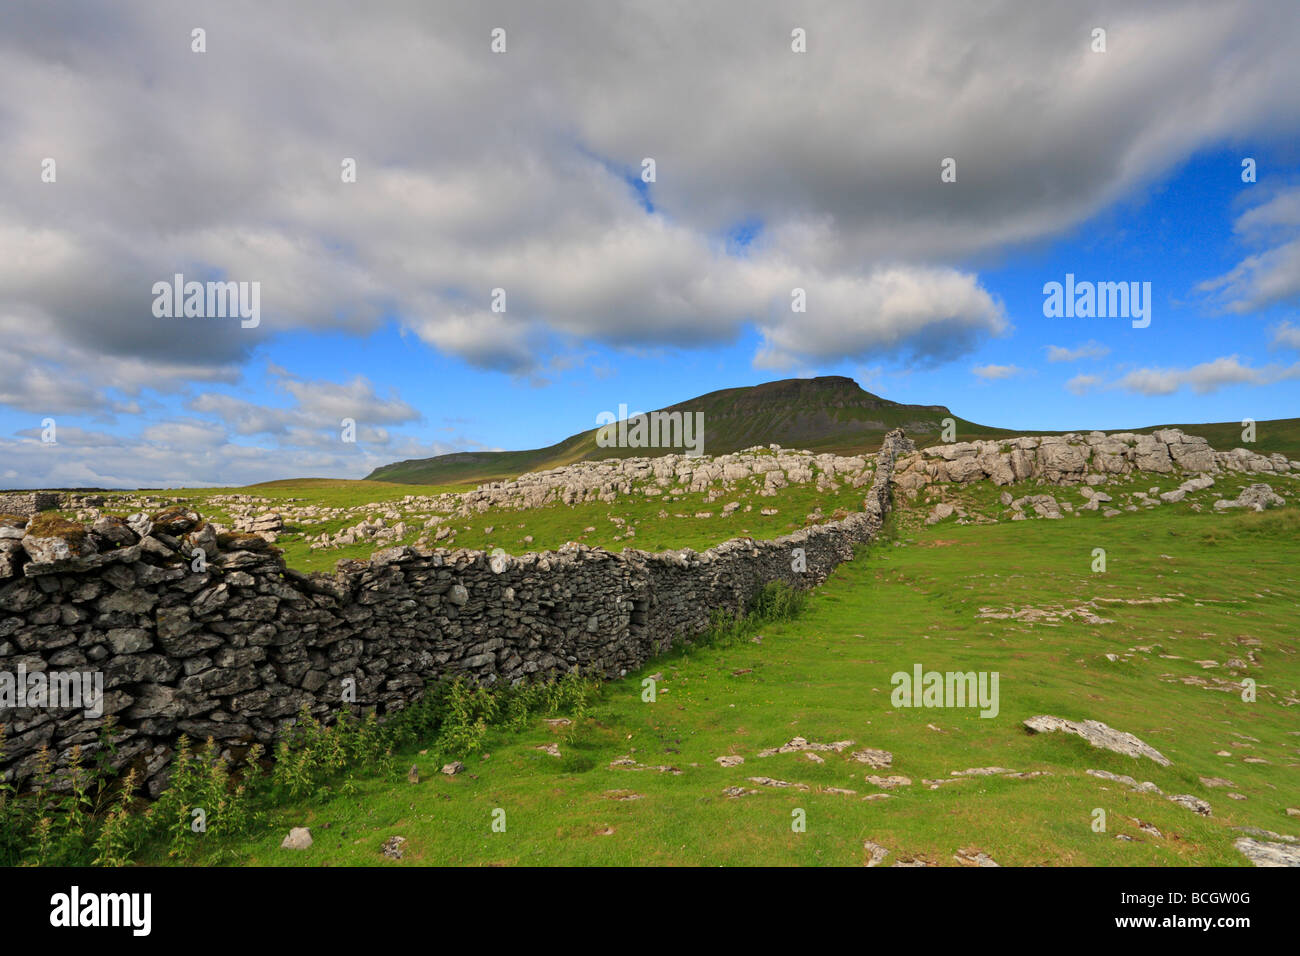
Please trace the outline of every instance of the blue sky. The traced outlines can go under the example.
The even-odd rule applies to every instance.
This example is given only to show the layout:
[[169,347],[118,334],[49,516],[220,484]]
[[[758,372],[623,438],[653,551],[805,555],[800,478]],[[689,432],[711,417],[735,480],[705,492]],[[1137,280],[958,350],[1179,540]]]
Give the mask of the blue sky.
[[[284,53],[261,34],[285,37],[294,13],[193,5],[169,18],[135,8],[110,28],[23,4],[0,44],[0,137],[6,158],[0,195],[0,329],[12,346],[0,360],[0,486],[225,484],[310,474],[357,478],[386,461],[459,450],[538,447],[592,426],[601,410],[658,408],[712,390],[794,376],[840,374],[893,401],[946,405],[966,419],[1015,429],[1124,428],[1161,423],[1296,417],[1300,404],[1300,117],[1293,52],[1300,30],[1282,3],[1164,3],[1136,12],[1116,3],[1028,18],[1026,4],[993,4],[987,16],[795,8],[725,4],[675,20],[649,4],[628,21],[559,3],[547,18],[506,3],[472,11],[395,5],[350,37],[292,36]],[[263,319],[253,330],[226,319],[156,319],[147,289],[175,272],[261,282]],[[1151,283],[1152,324],[1136,330],[1126,318],[1045,318],[1043,286],[1070,273],[1080,280]],[[477,41],[496,22],[511,24],[512,53],[493,59]],[[802,59],[785,47],[792,17],[809,24],[810,50]],[[202,55],[189,48],[191,25],[202,20],[215,43]],[[440,49],[434,74],[410,77],[403,59],[424,60]],[[339,156],[358,156],[358,183],[339,184]],[[1108,51],[1087,49],[1092,23],[1108,25]],[[861,44],[891,36],[877,63],[862,62]],[[645,39],[667,23],[675,27],[670,51]],[[806,289],[808,312],[790,313],[789,289]],[[339,441],[340,418],[358,421],[357,443]],[[940,159],[957,158],[957,182],[940,182]],[[40,162],[58,159],[58,182],[40,182]],[[656,157],[656,182],[640,181],[641,157]],[[39,441],[44,419],[57,422],[57,446]],[[346,19],[347,5],[325,3],[315,15]],[[504,315],[488,307],[495,287],[509,296]],[[1242,182],[1242,158],[1256,160],[1257,182]],[[713,31],[726,26],[733,40],[720,54]]]

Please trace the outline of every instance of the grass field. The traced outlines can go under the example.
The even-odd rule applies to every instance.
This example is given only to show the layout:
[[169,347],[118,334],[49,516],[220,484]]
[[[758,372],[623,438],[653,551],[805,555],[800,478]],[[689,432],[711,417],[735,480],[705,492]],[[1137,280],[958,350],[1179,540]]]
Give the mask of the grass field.
[[[272,814],[265,828],[249,839],[195,837],[182,862],[273,865],[793,865],[864,865],[866,840],[890,850],[882,865],[908,860],[955,866],[957,851],[983,852],[1002,865],[1250,865],[1232,846],[1240,825],[1297,835],[1300,823],[1285,810],[1300,806],[1300,643],[1293,628],[1300,595],[1300,512],[1201,514],[1180,505],[1118,516],[916,527],[915,513],[896,522],[896,535],[842,567],[812,595],[802,616],[717,645],[677,651],[608,686],[588,714],[558,729],[537,718],[523,733],[489,733],[479,751],[436,755],[419,744],[396,755],[397,774],[355,777]],[[927,670],[999,672],[998,716],[983,719],[975,709],[893,707],[890,675],[918,664]],[[1104,751],[1065,734],[1029,735],[1021,721],[1038,714],[1097,720],[1136,735],[1172,760],[1169,767]],[[1086,774],[1088,768],[1151,781],[1167,794],[1192,794],[1212,804],[1208,819],[1159,796]],[[820,743],[851,739],[854,745],[815,764],[802,753],[757,756],[798,736]],[[279,843],[292,826],[310,826],[315,843],[305,851],[280,850]],[[887,770],[852,761],[849,753],[869,746],[893,753]],[[952,778],[953,771],[994,766],[1043,776]],[[380,845],[395,834],[407,838],[401,861],[382,857]],[[1258,701],[1244,703],[1238,687],[1246,675],[1258,681]],[[864,777],[905,776],[911,783],[885,791]],[[642,679],[661,674],[654,703],[642,701]],[[437,771],[451,757],[463,758],[467,771],[451,777]],[[749,782],[754,775],[805,785],[804,791]],[[1106,549],[1106,572],[1093,572],[1094,548]],[[744,757],[743,765],[723,768],[714,759],[727,754]],[[1105,833],[1092,829],[1098,808],[1107,814]],[[806,832],[792,829],[795,811],[804,811]],[[755,793],[729,798],[723,789],[738,786]],[[981,615],[1029,610],[1025,619]],[[1207,786],[1200,778],[1223,778],[1231,785]],[[645,768],[610,766],[624,757]],[[1086,603],[1089,614],[1059,615]],[[161,848],[146,863],[167,860]],[[421,782],[406,780],[413,764]]]
[[[440,518],[436,523],[451,526],[456,534],[452,547],[491,551],[499,547],[512,554],[558,549],[571,540],[616,551],[629,547],[652,551],[689,547],[700,551],[734,537],[774,538],[831,517],[838,510],[843,514],[860,510],[867,488],[842,484],[838,491],[819,491],[810,483],[786,486],[771,498],[758,494],[762,481],[727,493],[679,492],[668,498],[622,495],[614,502],[589,502],[570,506],[559,503],[525,510],[495,510],[462,518]],[[416,543],[428,514],[419,507],[399,504],[405,496],[467,490],[464,486],[410,486],[367,481],[355,482],[308,479],[277,482],[236,489],[180,489],[166,493],[166,498],[187,503],[208,518],[229,525],[230,517],[217,496],[249,494],[276,501],[306,500],[326,507],[360,509],[346,516],[308,523],[291,522],[276,542],[289,566],[302,571],[330,571],[342,559],[367,559],[378,548]],[[335,532],[368,515],[382,515],[388,507],[396,508],[411,529],[387,546],[364,541],[346,547],[310,550],[308,536]],[[105,511],[124,514],[132,510],[108,498]],[[723,505],[735,501],[741,506],[734,514],[722,515]],[[776,515],[762,515],[763,509],[776,509]]]

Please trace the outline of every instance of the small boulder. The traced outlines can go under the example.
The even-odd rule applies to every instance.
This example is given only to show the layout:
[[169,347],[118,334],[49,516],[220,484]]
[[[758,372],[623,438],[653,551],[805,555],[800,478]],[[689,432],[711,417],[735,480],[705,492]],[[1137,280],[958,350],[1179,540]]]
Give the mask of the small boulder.
[[160,531],[174,537],[180,536],[192,530],[201,520],[197,513],[181,506],[176,505],[164,509],[151,516],[152,529],[151,533]]
[[36,515],[27,525],[21,544],[33,562],[44,563],[67,560],[90,555],[98,551],[97,545],[84,526],[64,519],[54,513]]
[[97,519],[92,526],[93,533],[106,542],[114,546],[129,546],[136,543],[139,539],[138,535],[134,532],[124,519],[109,515],[104,515]]
[[309,829],[305,827],[296,827],[291,829],[290,833],[285,837],[281,844],[281,849],[304,850],[312,846],[313,842]]

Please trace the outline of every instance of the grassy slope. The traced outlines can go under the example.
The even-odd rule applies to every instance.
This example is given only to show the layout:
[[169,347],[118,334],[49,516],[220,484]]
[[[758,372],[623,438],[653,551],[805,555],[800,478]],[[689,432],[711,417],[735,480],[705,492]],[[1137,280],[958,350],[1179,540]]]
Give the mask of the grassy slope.
[[[932,433],[937,440],[939,421],[952,413],[941,406],[902,405],[870,395],[849,378],[830,376],[821,378],[784,380],[756,386],[721,390],[665,408],[661,411],[703,413],[705,428],[703,452],[714,456],[770,443],[820,452],[856,453],[877,446],[885,431],[902,425],[919,436]],[[462,453],[394,463],[371,472],[370,479],[398,482],[440,483],[452,481],[487,481],[583,461],[657,454],[656,449],[598,447],[595,429],[571,436],[555,445],[527,451]],[[1008,434],[956,418],[958,430],[985,435]]]
[[[511,479],[523,473],[559,467],[579,461],[648,454],[646,449],[598,448],[593,432],[586,432],[544,449],[509,452],[468,452],[396,463],[376,470],[364,483],[378,487],[395,483],[406,489],[386,488],[387,497],[428,493],[415,485],[449,490],[448,485],[471,487],[481,482]],[[744,439],[706,437],[705,451],[710,454],[720,454],[774,441],[787,447],[848,455],[876,451],[885,429],[867,426],[883,417],[891,419],[888,428],[913,424],[897,414],[884,416],[856,409],[836,409],[827,413],[843,421],[842,429],[831,435],[800,438],[796,432],[782,440],[757,428],[758,421],[744,420],[745,429],[726,434],[743,435]],[[1300,418],[1258,421],[1256,442],[1244,444],[1240,422],[1159,424],[1128,428],[1110,428],[1105,431],[1148,433],[1159,428],[1176,428],[1207,439],[1219,451],[1245,446],[1260,454],[1282,453],[1300,461]],[[1003,439],[1023,434],[1062,435],[1072,430],[1013,430],[981,425],[954,416],[959,441]],[[939,431],[908,428],[908,434],[920,448],[940,443]],[[292,479],[269,485],[314,482],[328,479]]]
[[[823,407],[798,417],[788,412],[747,413],[743,410],[709,409],[701,400],[673,407],[705,410],[707,423],[705,449],[708,454],[724,454],[756,445],[775,443],[788,447],[849,455],[877,450],[884,431],[902,425],[920,448],[940,443],[938,426],[910,411]],[[395,463],[376,470],[369,476],[371,480],[412,484],[475,483],[512,478],[527,471],[541,471],[581,461],[654,454],[654,449],[597,447],[594,431],[578,434],[547,448],[524,451],[462,453]],[[1264,454],[1279,452],[1300,460],[1300,418],[1264,421],[1257,423],[1257,441],[1247,447]],[[1176,428],[1206,438],[1215,449],[1226,450],[1243,445],[1240,422],[1165,424],[1107,431],[1149,432],[1157,428]],[[953,416],[959,441],[1002,439],[1022,434],[1064,435],[1071,429],[1018,431],[982,425]],[[931,415],[934,421],[951,413],[944,412]],[[913,409],[919,406],[898,406],[902,409]]]
[[[398,767],[420,766],[422,783],[366,778],[352,796],[333,794],[276,814],[262,837],[232,844],[208,843],[195,858],[267,865],[576,864],[863,864],[865,839],[890,848],[886,864],[913,857],[951,866],[955,849],[978,848],[1004,865],[1247,865],[1232,847],[1237,824],[1296,834],[1283,808],[1300,805],[1300,744],[1294,712],[1278,700],[1300,686],[1300,650],[1292,623],[1300,592],[1300,522],[1295,511],[1218,515],[1176,506],[1104,519],[1094,512],[1058,520],[914,529],[917,512],[901,515],[902,546],[880,547],[843,567],[818,590],[803,618],[764,629],[761,642],[680,652],[610,685],[602,702],[570,732],[556,735],[540,720],[523,736],[491,736],[484,754],[467,755],[468,773],[446,778],[417,747],[398,755]],[[927,669],[1000,672],[1001,713],[983,720],[973,710],[893,709],[889,675],[919,663]],[[1173,760],[1168,768],[1091,748],[1076,737],[1027,735],[1020,721],[1037,713],[1095,719],[1136,734]],[[981,607],[1047,607],[1097,598],[1141,599],[1172,596],[1172,603],[1098,605],[1108,624],[1037,625],[977,617]],[[876,772],[830,752],[819,766],[796,754],[756,757],[796,735],[823,742],[846,738],[894,752],[893,767]],[[1176,681],[1227,674],[1194,662],[1246,656],[1241,639],[1258,639],[1260,701]],[[1208,820],[1159,797],[1086,776],[1088,767],[1125,774],[1210,801],[1215,815]],[[1052,773],[1035,779],[974,778],[931,791],[920,780],[989,765]],[[914,780],[889,799],[868,803],[864,773],[903,774]],[[303,853],[278,850],[283,833],[296,824],[311,826],[316,845]],[[610,762],[628,753],[641,764],[673,764],[682,775],[610,768]],[[809,784],[811,792],[770,789],[745,782],[756,774]],[[381,858],[378,845],[394,833],[409,839],[400,863]],[[1199,776],[1228,777],[1244,802],[1200,784]],[[642,676],[663,673],[656,704],[640,701]],[[1092,548],[1108,550],[1108,572],[1091,573]],[[1108,833],[1094,833],[1089,825],[1098,806],[1109,814]],[[713,759],[726,753],[744,755],[745,765],[724,770]],[[507,833],[490,832],[493,809],[507,810]],[[795,807],[807,812],[807,833],[790,831]],[[721,790],[735,784],[761,792],[731,800]],[[979,487],[967,499],[973,508],[997,491]],[[535,748],[554,740],[564,755],[557,760]],[[631,790],[643,799],[613,801],[612,790]],[[1131,817],[1155,825],[1163,836],[1142,833]],[[855,789],[855,796],[821,792],[827,786]]]

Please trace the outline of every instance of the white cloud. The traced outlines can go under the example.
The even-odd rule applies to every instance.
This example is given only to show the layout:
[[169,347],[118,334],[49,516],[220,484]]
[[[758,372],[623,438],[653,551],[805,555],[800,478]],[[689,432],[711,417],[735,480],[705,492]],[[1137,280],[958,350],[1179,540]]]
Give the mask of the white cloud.
[[1235,354],[1183,369],[1173,368],[1142,368],[1129,372],[1109,387],[1150,396],[1172,394],[1185,387],[1199,394],[1210,394],[1230,385],[1265,385],[1300,377],[1300,362],[1289,366],[1272,365],[1261,367],[1245,366]]
[[1144,367],[1130,370],[1118,378],[1108,381],[1099,375],[1083,374],[1071,378],[1064,387],[1079,396],[1095,390],[1123,391],[1151,397],[1171,395],[1188,388],[1198,394],[1212,394],[1223,388],[1237,385],[1264,386],[1300,378],[1300,362],[1289,365],[1274,363],[1263,366],[1254,366],[1242,362],[1237,355],[1229,355],[1188,367]]
[[1083,395],[1088,393],[1101,385],[1103,381],[1100,376],[1087,374],[1081,374],[1075,376],[1068,381],[1065,386],[1068,390],[1077,395]]
[[[587,341],[630,347],[693,347],[733,341],[753,321],[765,336],[755,361],[764,368],[831,356],[829,324],[844,323],[851,357],[907,356],[929,364],[964,354],[1003,324],[973,275],[945,307],[880,288],[883,276],[910,277],[914,286],[956,260],[1055,235],[1080,223],[1206,145],[1230,138],[1289,141],[1300,128],[1296,99],[1300,27],[1285,3],[1057,5],[1025,18],[1021,3],[960,6],[926,17],[904,7],[815,6],[800,10],[811,52],[791,54],[787,4],[755,1],[614,8],[562,0],[512,9],[510,53],[492,57],[485,39],[500,13],[476,4],[395,1],[358,16],[351,2],[223,5],[205,12],[212,47],[201,59],[189,50],[190,13],[125,1],[110,20],[86,8],[74,16],[38,4],[10,15],[0,42],[1,148],[13,157],[57,154],[60,182],[45,185],[20,161],[0,169],[1,312],[39,329],[82,387],[65,391],[66,408],[86,405],[95,391],[231,379],[269,336],[298,329],[370,333],[389,315],[424,342],[480,366],[527,375]],[[263,325],[153,319],[150,284],[179,271],[263,282]],[[791,279],[821,296],[821,313],[800,317],[780,308]],[[650,154],[659,164],[650,215],[626,180]],[[755,241],[738,253],[724,237],[740,221],[762,224]],[[1113,42],[1104,58],[1087,50],[1096,19],[1105,19]],[[511,303],[505,316],[487,311],[489,290],[506,287]],[[1281,278],[1293,262],[1280,250],[1257,270]],[[939,159],[958,158],[958,184],[939,183]],[[358,183],[338,181],[342,156],[358,159]],[[1285,218],[1282,204],[1242,225]]]
[[973,374],[985,380],[1006,380],[1024,374],[1024,370],[1014,365],[1008,365],[986,364],[972,369]]
[[1094,340],[1089,341],[1074,348],[1051,345],[1046,347],[1048,362],[1073,362],[1082,359],[1097,359],[1102,358],[1111,353],[1111,348]]
[[1199,284],[1196,290],[1208,294],[1222,308],[1235,314],[1250,313],[1280,303],[1300,300],[1300,188],[1293,188],[1276,194],[1266,201],[1242,213],[1234,224],[1234,232],[1247,244],[1268,247],[1243,259],[1228,272]]
[[56,445],[41,443],[38,430],[31,429],[14,439],[0,438],[0,460],[6,463],[4,478],[7,486],[33,488],[68,487],[136,488],[151,487],[237,486],[290,477],[358,478],[393,460],[427,457],[458,450],[443,442],[428,443],[389,434],[382,429],[358,428],[357,443],[349,444],[320,432],[291,429],[279,445],[232,442],[222,427],[195,419],[180,419],[148,425],[137,438],[66,427],[58,428]]
[[[378,450],[412,442],[391,429],[420,420],[415,408],[363,380],[323,384],[280,374],[285,403],[264,407],[212,387],[237,384],[266,343],[285,333],[369,334],[391,319],[415,343],[538,382],[596,343],[644,352],[729,344],[757,328],[756,367],[798,369],[833,361],[925,367],[961,358],[1010,327],[1003,307],[967,267],[1013,245],[1060,236],[1213,143],[1292,143],[1300,131],[1300,24],[1289,2],[1051,4],[1027,18],[1020,2],[962,5],[922,13],[905,5],[809,5],[796,11],[810,38],[808,55],[789,52],[790,5],[770,0],[615,6],[561,0],[513,7],[508,55],[491,56],[486,40],[501,11],[451,0],[398,0],[358,13],[352,0],[265,4],[236,0],[204,10],[210,52],[190,53],[191,11],[126,0],[107,13],[92,4],[27,4],[7,13],[0,41],[0,150],[13,161],[0,167],[0,405],[36,415],[142,416],[134,437],[75,460],[11,442],[25,480],[66,484],[284,476],[285,471],[356,475]],[[1236,227],[1253,254],[1206,288],[1234,310],[1287,299],[1300,281],[1299,199],[1293,190],[1242,214]],[[250,330],[230,321],[153,318],[151,285],[175,274],[262,282],[262,325]],[[194,419],[154,420],[156,395],[195,395],[184,407]],[[646,155],[656,158],[658,181],[646,188],[652,214],[628,182]],[[1202,382],[1157,369],[1131,373],[1145,389]],[[357,419],[361,447],[336,448],[331,431],[344,416]],[[1108,24],[1110,52],[1094,56],[1087,43],[1096,21]],[[726,237],[740,223],[757,224],[754,240],[740,249]],[[939,159],[958,158],[958,183],[939,183]],[[58,160],[59,182],[39,182],[39,158]],[[342,157],[358,159],[358,183],[339,182]],[[789,310],[791,287],[807,290],[808,312]],[[505,314],[488,310],[495,287],[509,296]],[[288,467],[272,450],[297,449]]]
[[[914,364],[927,365],[958,357],[986,336],[1003,334],[1009,328],[1003,308],[978,282],[975,276],[954,270],[897,266],[879,270],[862,279],[809,277],[804,279],[789,271],[755,279],[755,288],[766,295],[767,316],[758,323],[764,339],[754,363],[759,368],[788,368],[804,360],[866,359],[878,355],[905,356]],[[792,313],[790,290],[797,287],[806,291],[806,313]]]
[[1271,330],[1271,348],[1283,348],[1300,350],[1300,327],[1293,324],[1289,321],[1284,321]]

